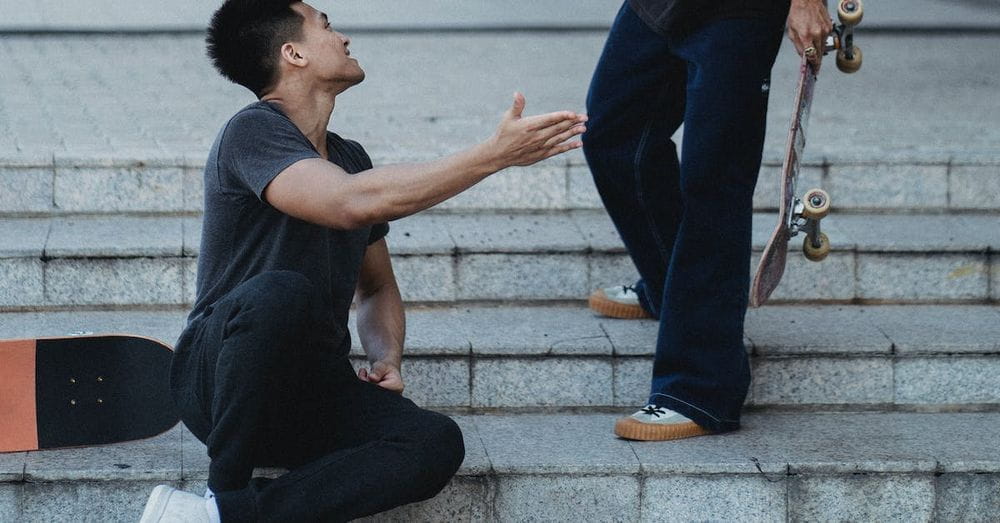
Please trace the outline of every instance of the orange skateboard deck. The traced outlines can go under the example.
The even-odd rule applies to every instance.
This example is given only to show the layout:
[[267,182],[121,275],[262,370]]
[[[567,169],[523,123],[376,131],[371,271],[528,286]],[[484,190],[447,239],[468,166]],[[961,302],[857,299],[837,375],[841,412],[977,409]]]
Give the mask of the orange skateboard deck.
[[[799,233],[804,232],[803,252],[809,261],[821,261],[830,253],[830,242],[827,236],[821,232],[820,222],[830,211],[830,196],[822,189],[810,189],[801,199],[796,196],[796,184],[800,169],[801,157],[806,144],[806,137],[814,90],[817,79],[817,72],[807,58],[803,56],[800,66],[792,116],[781,174],[778,222],[765,247],[757,270],[751,283],[749,302],[752,307],[759,307],[765,303],[779,284],[785,270],[789,240]],[[837,50],[837,66],[842,72],[853,73],[860,68],[862,58],[860,49],[853,45],[853,27],[860,23],[863,13],[863,7],[860,0],[839,0],[838,14],[841,24],[835,26],[822,53]]]
[[176,425],[179,419],[169,393],[169,370],[172,354],[171,347],[150,338],[117,335],[89,335],[0,341],[0,453],[104,445],[148,438],[161,434]]

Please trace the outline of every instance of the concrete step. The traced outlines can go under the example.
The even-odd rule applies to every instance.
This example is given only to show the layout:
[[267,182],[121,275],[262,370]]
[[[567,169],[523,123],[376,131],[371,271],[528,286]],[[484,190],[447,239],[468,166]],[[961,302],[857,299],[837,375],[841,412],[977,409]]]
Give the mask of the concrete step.
[[[249,92],[222,79],[205,59],[203,37],[193,36],[0,36],[0,60],[11,71],[0,79],[0,214],[194,212],[200,207],[199,171],[219,130],[233,113],[254,99]],[[805,157],[809,180],[828,188],[840,209],[1000,211],[995,195],[1000,189],[1000,106],[993,102],[999,86],[1000,55],[981,51],[997,47],[996,35],[927,35],[858,36],[868,58],[863,71],[850,77],[826,68],[818,86]],[[330,128],[365,144],[377,164],[439,157],[490,136],[515,89],[526,93],[529,113],[584,108],[587,88],[606,36],[603,32],[581,33],[521,33],[515,40],[498,33],[406,34],[371,34],[355,37],[352,50],[368,71],[368,80],[340,97]],[[596,203],[581,154],[574,154],[532,169],[513,170],[492,178],[479,189],[447,205],[468,209],[555,209],[595,207]],[[785,44],[772,76],[763,184],[775,184],[791,113],[797,55]],[[774,197],[761,194],[758,207],[772,209]]]
[[[90,159],[62,158],[27,161],[0,158],[0,217],[34,217],[88,215],[198,214],[203,211],[202,174],[204,158],[173,159],[112,157]],[[831,163],[821,158],[804,165],[799,183],[799,193],[815,187],[827,189],[838,213],[903,213],[926,212],[961,214],[1000,213],[1000,199],[995,198],[1000,164],[1000,155],[996,160],[965,158],[943,159],[933,162],[905,159],[898,161],[862,160]],[[534,166],[511,168],[493,176],[464,193],[435,207],[433,212],[599,210],[604,208],[582,155],[550,160]],[[772,155],[761,168],[754,198],[754,210],[778,212],[782,158]]]
[[[611,434],[615,414],[557,412],[531,415],[456,415],[465,436],[466,459],[458,474],[439,497],[376,516],[372,521],[617,521],[710,520],[743,521],[857,520],[862,521],[984,521],[1000,513],[1000,467],[994,437],[1000,430],[1000,414],[840,413],[756,413],[746,415],[741,432],[669,442],[639,443],[617,439]],[[200,494],[205,487],[208,464],[203,445],[180,425],[163,436],[147,441],[101,448],[0,455],[0,521],[136,521],[153,486],[163,482]],[[273,476],[283,471],[268,470],[261,473]]]
[[[508,300],[548,301],[584,299],[594,288],[636,281],[636,272],[609,218],[600,211],[545,214],[424,214],[394,222],[388,241],[404,300],[431,303]],[[156,217],[78,217],[0,220],[0,308],[8,310],[92,306],[154,306],[183,305],[192,303],[201,228],[198,218]],[[775,302],[978,303],[1000,300],[1000,257],[1000,215],[831,215],[823,224],[833,244],[833,253],[822,263],[807,262],[800,252],[801,240],[793,240],[786,276],[774,295]],[[753,269],[777,216],[759,213],[755,216]]]
[[[745,337],[755,374],[747,404],[758,407],[805,407],[824,410],[851,408],[898,410],[998,409],[1000,398],[1000,306],[770,306],[748,312]],[[658,326],[653,320],[615,320],[598,317],[582,306],[530,307],[511,305],[419,308],[409,310],[404,372],[408,396],[422,406],[447,408],[516,409],[547,407],[633,407],[646,400]],[[183,329],[185,312],[179,311],[0,313],[0,339],[62,335],[73,331],[137,333],[173,342]],[[353,359],[358,366],[365,362],[355,331]]]

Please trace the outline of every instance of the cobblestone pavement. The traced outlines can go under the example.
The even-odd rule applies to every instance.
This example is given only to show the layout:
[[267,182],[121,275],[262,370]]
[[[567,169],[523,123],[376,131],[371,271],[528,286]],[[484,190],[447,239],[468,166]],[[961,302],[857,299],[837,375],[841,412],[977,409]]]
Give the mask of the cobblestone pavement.
[[[222,124],[231,114],[254,99],[250,93],[221,79],[209,66],[200,36],[123,36],[0,36],[0,157],[19,162],[62,156],[148,158],[189,154],[203,157]],[[379,161],[419,158],[448,152],[488,136],[516,88],[527,94],[529,113],[561,109],[583,110],[587,84],[605,38],[601,32],[573,33],[358,35],[351,48],[368,72],[368,81],[341,96],[331,128],[362,141]],[[849,76],[838,73],[830,60],[820,79],[810,133],[809,156],[878,161],[893,159],[940,161],[1000,157],[1000,108],[996,95],[1000,90],[1000,53],[983,51],[998,48],[1000,36],[858,36],[866,61],[861,73]],[[773,78],[767,156],[779,156],[791,108],[791,95],[797,58],[785,43]]]

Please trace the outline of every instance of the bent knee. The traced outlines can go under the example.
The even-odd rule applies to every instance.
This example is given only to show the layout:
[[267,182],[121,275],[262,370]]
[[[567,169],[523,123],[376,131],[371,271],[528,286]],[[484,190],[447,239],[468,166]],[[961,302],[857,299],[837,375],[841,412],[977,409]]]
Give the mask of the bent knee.
[[451,418],[437,413],[432,414],[425,422],[423,444],[420,450],[423,462],[421,468],[426,474],[423,480],[428,489],[422,497],[427,498],[432,497],[441,491],[458,471],[464,461],[465,453],[464,437],[460,428]]
[[452,419],[446,416],[442,416],[443,420],[438,430],[442,460],[446,462],[451,475],[457,472],[464,460],[465,454],[465,449],[463,433],[457,423]]

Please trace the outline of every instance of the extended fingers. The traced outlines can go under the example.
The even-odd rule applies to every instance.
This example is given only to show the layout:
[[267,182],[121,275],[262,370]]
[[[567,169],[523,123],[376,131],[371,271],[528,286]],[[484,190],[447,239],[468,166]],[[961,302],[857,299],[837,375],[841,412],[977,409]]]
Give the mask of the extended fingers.
[[545,159],[582,147],[582,142],[578,141],[574,141],[572,142],[565,142],[554,145],[547,149],[543,159]]
[[574,122],[578,123],[586,121],[586,116],[569,111],[560,111],[558,112],[548,113],[525,118],[522,121],[528,130],[539,130],[563,123]]
[[581,123],[573,126],[549,138],[545,143],[545,147],[550,147],[561,143],[575,136],[582,135],[586,130],[586,126]]
[[546,142],[553,137],[561,134],[569,130],[578,126],[584,125],[584,122],[578,119],[573,119],[569,120],[564,120],[545,128],[532,131],[538,135],[542,141]]

